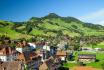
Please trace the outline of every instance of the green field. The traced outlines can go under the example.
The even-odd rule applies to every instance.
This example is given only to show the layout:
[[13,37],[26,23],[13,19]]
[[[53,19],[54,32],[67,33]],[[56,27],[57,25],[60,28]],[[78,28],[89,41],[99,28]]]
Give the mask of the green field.
[[30,38],[31,36],[24,34],[19,33],[14,30],[12,30],[9,28],[0,28],[0,35],[6,35],[6,36],[11,38],[12,39],[27,38]]
[[95,45],[92,45],[92,44],[85,46],[87,47],[98,48],[104,48],[104,41],[99,43]]
[[[97,62],[86,63],[86,66],[90,66],[96,68],[100,68],[101,70],[102,66],[101,66],[104,62],[104,53],[102,52],[94,52],[96,53],[92,52],[74,52],[75,60],[76,62],[78,54],[96,54],[96,59],[99,61]],[[70,68],[68,67],[72,68],[79,65],[77,64],[79,63],[70,63],[70,60],[69,63],[66,63],[65,62],[64,67],[67,67]]]

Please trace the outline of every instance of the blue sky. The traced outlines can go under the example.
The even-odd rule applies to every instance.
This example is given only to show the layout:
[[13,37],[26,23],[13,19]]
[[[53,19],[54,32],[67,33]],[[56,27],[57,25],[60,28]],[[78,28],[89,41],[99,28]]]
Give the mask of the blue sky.
[[46,15],[50,13],[55,13],[61,16],[70,16],[75,17],[85,22],[90,22],[92,23],[104,25],[104,0],[0,0],[0,19],[2,20],[17,21],[25,21],[32,17],[33,16],[37,17],[41,17]]

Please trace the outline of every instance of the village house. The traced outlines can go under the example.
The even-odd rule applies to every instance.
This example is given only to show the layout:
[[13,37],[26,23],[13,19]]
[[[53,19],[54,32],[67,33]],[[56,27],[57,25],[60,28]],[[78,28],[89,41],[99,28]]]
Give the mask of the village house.
[[47,59],[40,65],[39,70],[49,70],[47,69],[52,70],[52,65],[54,61],[52,57],[48,58],[50,59]]
[[63,61],[66,61],[67,54],[66,51],[57,51],[56,54],[56,58],[60,58],[62,62]]
[[41,61],[43,62],[51,56],[53,56],[54,57],[56,53],[56,47],[50,46],[46,43],[45,44],[43,47],[43,49],[36,50],[36,51],[41,57]]
[[104,52],[104,48],[94,48],[96,52],[97,51]]
[[78,61],[81,62],[85,62],[83,63],[90,62],[95,62],[96,58],[96,55],[94,54],[78,54]]
[[3,62],[0,61],[0,70],[24,70],[24,66],[22,62],[18,61],[15,61]]
[[50,52],[51,56],[55,56],[55,55],[57,51],[57,47],[51,46],[50,47]]
[[56,70],[62,65],[59,63],[54,61],[56,60],[51,56],[51,57],[47,59],[40,65],[39,70]]
[[37,53],[33,52],[22,52],[24,53],[20,53],[17,59],[18,61],[22,61],[24,64],[26,69],[27,68],[29,70],[37,70],[39,67],[41,63],[41,58]]
[[10,47],[6,45],[1,45],[0,48],[0,61],[11,61],[16,60],[17,56],[18,56],[18,52],[15,50],[15,48]]
[[30,47],[34,47],[33,46],[29,46],[29,43],[28,45],[26,41],[21,41],[23,42],[19,42],[16,44],[16,48],[11,47],[7,45],[0,46],[0,61],[7,62],[8,60],[8,64],[10,61],[11,63],[15,61],[22,62],[23,62],[24,69],[25,68],[29,70],[31,69],[32,70],[37,70],[39,67],[41,62],[41,58],[35,51],[30,49]]
[[27,51],[29,51],[29,49],[28,45],[26,41],[21,41],[23,42],[17,42],[16,49],[17,51],[21,53]]
[[50,57],[49,54],[50,53],[48,53],[43,50],[37,50],[39,51],[35,51],[37,52],[40,57],[41,55],[41,61],[43,62]]
[[44,60],[49,58],[51,54],[50,51],[49,41],[48,43],[47,41],[43,47],[43,58]]
[[81,51],[87,51],[92,52],[93,50],[93,48],[89,47],[81,47]]
[[28,45],[30,49],[30,51],[32,51],[36,49],[36,44],[34,43],[28,43]]
[[102,48],[97,51],[104,52],[104,48]]
[[95,51],[98,51],[102,48],[94,48]]

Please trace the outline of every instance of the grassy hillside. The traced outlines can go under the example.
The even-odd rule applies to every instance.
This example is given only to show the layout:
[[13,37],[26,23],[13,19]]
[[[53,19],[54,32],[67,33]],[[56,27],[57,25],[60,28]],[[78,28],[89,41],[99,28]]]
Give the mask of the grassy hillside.
[[51,31],[52,35],[58,35],[56,34],[60,31],[62,31],[63,36],[64,35],[68,35],[72,37],[77,36],[82,36],[82,35],[86,36],[90,36],[95,35],[95,36],[104,35],[104,27],[99,25],[93,25],[95,24],[81,22],[81,21],[75,18],[71,17],[61,17],[53,13],[50,14],[44,17],[40,18],[38,18],[34,17],[29,20],[30,24],[27,23],[27,25],[30,25],[31,23],[32,30],[31,34],[33,34],[33,35],[36,34],[36,35],[38,34],[36,33],[40,34],[42,33],[37,33],[39,32],[34,33],[34,29],[36,31],[36,30],[40,32],[42,32],[43,35],[44,34],[48,35],[49,31],[50,33]]
[[96,25],[89,23],[85,23],[75,18],[71,17],[61,17],[53,13],[50,13],[50,14],[44,17],[39,18],[35,17],[33,17],[29,20],[25,22],[23,22],[19,23],[21,22],[16,23],[18,22],[12,23],[13,22],[4,21],[0,20],[0,34],[5,34],[5,33],[12,38],[19,38],[21,34],[22,36],[23,34],[23,36],[27,34],[29,34],[26,36],[37,35],[42,35],[51,36],[55,36],[60,35],[61,32],[61,35],[67,35],[71,37],[78,36],[94,36],[92,35],[97,36],[104,35],[104,27],[100,25]]
[[0,20],[0,35],[5,35],[13,39],[17,39],[26,37],[30,37],[31,36],[27,35],[17,32],[13,29],[12,28],[15,24],[16,23],[6,21]]

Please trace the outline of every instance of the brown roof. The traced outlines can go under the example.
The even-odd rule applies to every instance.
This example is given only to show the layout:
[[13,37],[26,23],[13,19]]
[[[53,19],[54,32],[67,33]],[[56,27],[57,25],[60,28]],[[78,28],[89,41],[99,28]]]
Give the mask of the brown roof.
[[82,66],[78,66],[80,67],[75,67],[71,70],[100,70],[92,67],[84,66],[86,67]]
[[23,69],[22,62],[18,61],[13,61],[11,62],[0,62],[0,70],[23,70],[22,67]]
[[65,51],[57,51],[56,56],[66,56],[67,55]]
[[42,62],[44,63],[40,65],[39,70],[45,70],[50,69],[48,70],[53,70],[52,67],[52,66],[54,63],[54,58],[52,56],[48,59],[44,61],[46,62]]
[[[21,61],[28,61],[29,60],[29,57],[28,56],[27,57],[25,53],[20,53],[17,58],[18,60],[21,60]],[[27,55],[28,55],[28,54]]]
[[24,53],[20,53],[17,59],[18,60],[20,60],[24,62],[24,63],[28,63],[29,62],[33,59],[40,58],[40,57],[37,53],[33,52],[29,53],[31,52],[22,52]]
[[21,41],[23,42],[17,42],[17,47],[22,47],[22,48],[27,46],[28,45],[26,41]]
[[96,55],[94,54],[78,54],[78,58],[86,58],[95,59],[96,57]]
[[8,47],[4,47],[0,49],[0,55],[8,55],[16,53],[16,50],[14,48]]
[[35,58],[40,58],[40,57],[37,53],[33,52],[32,51],[29,55],[30,60],[31,59],[35,59],[33,58],[37,59]]
[[44,62],[44,63],[40,65],[39,70],[47,70],[48,68],[47,64]]

